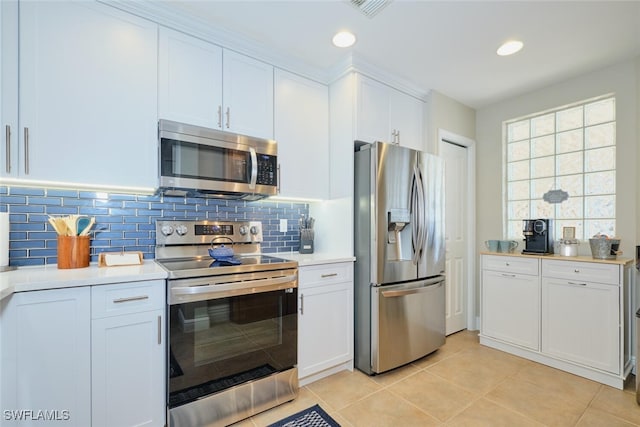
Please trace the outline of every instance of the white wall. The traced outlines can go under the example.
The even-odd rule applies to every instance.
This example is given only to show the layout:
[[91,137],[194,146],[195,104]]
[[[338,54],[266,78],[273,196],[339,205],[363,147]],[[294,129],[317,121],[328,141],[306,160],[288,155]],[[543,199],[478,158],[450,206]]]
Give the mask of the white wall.
[[582,75],[554,85],[477,110],[476,123],[477,161],[477,250],[483,250],[482,243],[488,239],[502,237],[504,212],[503,199],[504,188],[503,175],[502,123],[506,120],[538,112],[609,93],[616,93],[616,133],[617,149],[616,164],[617,174],[616,223],[617,235],[622,239],[621,246],[625,257],[634,257],[635,246],[640,240],[640,192],[637,169],[640,159],[638,148],[640,129],[640,114],[638,106],[640,102],[640,58],[634,60],[622,62],[598,71]]
[[426,142],[426,151],[434,154],[438,154],[438,134],[439,130],[445,130],[471,140],[475,140],[476,126],[476,111],[469,107],[436,91],[432,90],[428,95],[425,108],[426,112],[425,128]]

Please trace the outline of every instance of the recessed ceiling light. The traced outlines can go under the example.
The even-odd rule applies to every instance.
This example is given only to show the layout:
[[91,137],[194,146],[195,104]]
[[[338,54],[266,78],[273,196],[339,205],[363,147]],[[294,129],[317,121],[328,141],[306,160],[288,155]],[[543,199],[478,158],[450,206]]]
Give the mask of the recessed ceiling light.
[[523,42],[516,40],[511,40],[513,41],[508,41],[501,45],[497,50],[497,54],[501,56],[505,56],[513,54],[519,51],[523,48]]
[[346,31],[342,31],[333,36],[332,42],[335,46],[340,47],[350,47],[355,43],[356,39],[355,35],[350,32]]

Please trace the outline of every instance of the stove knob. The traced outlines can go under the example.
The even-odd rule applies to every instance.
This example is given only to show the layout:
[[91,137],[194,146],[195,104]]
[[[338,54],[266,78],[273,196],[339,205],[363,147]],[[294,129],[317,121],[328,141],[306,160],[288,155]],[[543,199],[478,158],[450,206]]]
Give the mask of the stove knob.
[[247,234],[248,231],[249,233],[249,228],[246,226],[244,225],[240,227],[239,230],[240,235],[244,235],[243,236]]
[[187,226],[183,225],[177,225],[175,231],[176,231],[178,235],[183,236],[186,234],[187,234],[188,230]]
[[168,225],[164,225],[161,229],[161,233],[165,236],[169,236],[169,235],[173,234],[174,230],[172,226]]
[[255,235],[259,233],[259,228],[256,226],[251,226],[250,229],[250,233],[253,235]]

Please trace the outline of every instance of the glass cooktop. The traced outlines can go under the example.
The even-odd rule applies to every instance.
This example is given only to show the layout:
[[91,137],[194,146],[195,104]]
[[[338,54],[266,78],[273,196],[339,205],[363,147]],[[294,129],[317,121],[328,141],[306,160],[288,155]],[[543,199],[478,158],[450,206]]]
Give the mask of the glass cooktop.
[[262,271],[293,268],[297,268],[297,262],[268,255],[261,255],[235,255],[230,258],[224,258],[214,259],[208,256],[197,257],[193,258],[181,258],[158,260],[155,261],[169,272],[169,278],[195,277],[212,275],[231,274],[258,271]]

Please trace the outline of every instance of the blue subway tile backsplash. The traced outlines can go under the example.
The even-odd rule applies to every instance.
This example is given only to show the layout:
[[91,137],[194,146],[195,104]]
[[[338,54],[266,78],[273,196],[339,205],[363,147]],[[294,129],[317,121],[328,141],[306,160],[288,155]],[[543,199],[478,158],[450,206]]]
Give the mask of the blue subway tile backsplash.
[[[214,220],[233,221],[250,220],[263,222],[263,236],[262,251],[268,253],[298,251],[299,245],[298,219],[302,215],[309,216],[309,206],[305,203],[277,202],[266,200],[252,202],[199,198],[164,197],[160,195],[115,194],[98,192],[9,186],[0,185],[0,212],[9,212],[10,225],[9,242],[9,264],[15,266],[57,264],[57,235],[48,223],[48,216],[78,214],[96,217],[96,223],[91,234],[91,262],[97,262],[99,253],[117,251],[141,251],[146,259],[154,259],[155,243],[155,220]],[[286,234],[279,231],[279,219],[286,219],[291,221]]]

